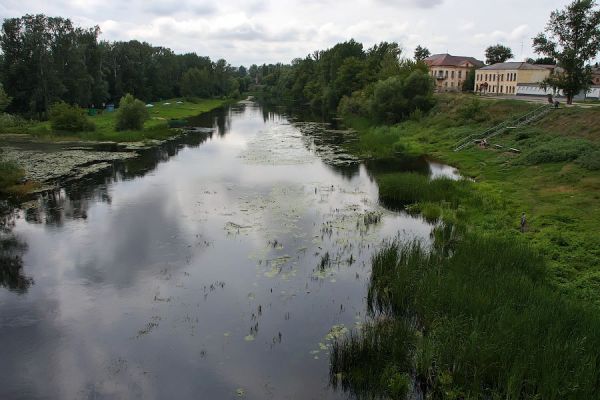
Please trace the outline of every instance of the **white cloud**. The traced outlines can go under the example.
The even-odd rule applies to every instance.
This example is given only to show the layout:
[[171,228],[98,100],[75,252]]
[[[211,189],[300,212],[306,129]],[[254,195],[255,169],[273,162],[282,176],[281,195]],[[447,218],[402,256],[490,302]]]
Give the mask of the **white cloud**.
[[[196,52],[214,59],[225,58],[233,64],[244,64],[268,62],[288,62],[297,57],[303,57],[314,50],[331,47],[337,42],[354,38],[368,47],[381,41],[397,41],[409,56],[417,45],[427,46],[433,53],[445,52],[482,58],[485,47],[498,42],[511,46],[518,56],[531,56],[531,37],[543,30],[551,10],[566,6],[571,0],[506,0],[501,7],[479,0],[357,0],[342,2],[331,0],[278,1],[268,0],[223,0],[219,2],[204,0],[132,0],[125,2],[117,0],[3,0],[0,6],[0,15],[11,17],[20,16],[26,13],[41,13],[70,17],[78,24],[89,26],[97,24],[102,28],[102,40],[144,40],[156,45],[167,46],[178,52]],[[520,54],[522,42],[524,51]]]

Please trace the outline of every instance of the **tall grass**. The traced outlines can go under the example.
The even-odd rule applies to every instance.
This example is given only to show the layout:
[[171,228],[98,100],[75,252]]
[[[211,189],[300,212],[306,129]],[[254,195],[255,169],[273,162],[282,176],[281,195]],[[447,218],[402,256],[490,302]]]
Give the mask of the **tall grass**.
[[412,204],[419,202],[446,202],[453,207],[457,206],[460,198],[464,196],[466,186],[469,182],[455,181],[447,178],[443,178],[431,180],[427,175],[415,173],[392,173],[378,176],[378,180],[380,195],[380,199],[386,206],[397,209]]
[[[373,270],[367,302],[372,315],[376,317],[374,326],[339,343],[332,354],[331,379],[345,377],[342,387],[356,394],[365,394],[390,397],[390,382],[382,382],[382,371],[394,367],[398,373],[414,377],[416,384],[434,398],[589,399],[597,398],[600,387],[600,319],[597,312],[585,303],[565,299],[546,281],[544,260],[524,243],[491,236],[467,235],[464,239],[456,241],[450,253],[427,249],[421,245],[392,243],[372,258]],[[401,349],[402,345],[412,356],[409,363]],[[408,333],[398,326],[411,327]],[[379,372],[365,373],[371,369]]]

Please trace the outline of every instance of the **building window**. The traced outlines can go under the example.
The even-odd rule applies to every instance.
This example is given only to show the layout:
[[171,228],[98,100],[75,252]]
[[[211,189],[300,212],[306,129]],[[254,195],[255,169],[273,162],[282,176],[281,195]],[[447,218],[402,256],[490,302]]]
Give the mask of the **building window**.
[[458,74],[458,78],[461,79],[462,79],[462,71],[459,71]]
[[454,79],[455,75],[455,71],[452,71],[451,74],[451,79]]

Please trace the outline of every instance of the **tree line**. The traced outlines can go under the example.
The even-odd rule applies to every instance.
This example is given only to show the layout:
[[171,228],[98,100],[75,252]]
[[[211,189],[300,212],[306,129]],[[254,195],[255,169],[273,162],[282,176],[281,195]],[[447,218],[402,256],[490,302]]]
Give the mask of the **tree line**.
[[392,122],[406,117],[419,108],[425,111],[433,106],[433,83],[429,77],[426,65],[421,62],[401,58],[401,50],[397,43],[382,42],[365,50],[362,44],[353,40],[337,44],[330,49],[317,51],[301,59],[294,59],[290,65],[276,64],[249,69],[252,76],[256,73],[264,98],[279,102],[293,102],[323,113],[332,113],[338,111],[344,114],[368,115],[378,119]]
[[81,106],[101,105],[105,103],[115,102],[128,93],[146,102],[182,96],[197,97],[236,96],[247,89],[250,80],[244,67],[235,68],[222,59],[215,62],[208,57],[199,56],[195,53],[176,54],[170,49],[135,40],[111,42],[99,40],[100,27],[83,28],[74,26],[70,19],[40,15],[26,15],[19,18],[4,19],[0,33],[0,81],[11,100],[7,111],[35,117],[45,116],[51,105],[60,101]]

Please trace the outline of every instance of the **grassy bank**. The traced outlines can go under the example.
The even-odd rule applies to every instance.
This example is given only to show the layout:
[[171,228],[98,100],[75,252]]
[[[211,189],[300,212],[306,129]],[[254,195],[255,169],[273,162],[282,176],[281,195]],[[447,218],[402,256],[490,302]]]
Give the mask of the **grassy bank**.
[[[175,135],[176,131],[169,129],[168,121],[172,119],[178,120],[199,115],[224,105],[228,100],[204,99],[194,102],[190,102],[178,99],[173,99],[165,101],[154,103],[154,107],[149,109],[150,119],[145,122],[143,131],[116,131],[115,127],[116,121],[116,113],[104,112],[95,116],[88,116],[89,120],[95,124],[96,128],[93,132],[60,133],[52,131],[49,121],[32,124],[26,128],[20,127],[16,129],[5,128],[1,133],[28,133],[43,140],[78,140],[99,141],[132,142],[151,140],[163,140]],[[178,105],[178,101],[183,102]]]
[[[492,144],[503,145],[504,149],[472,147],[460,152],[453,152],[453,145],[462,138],[485,129],[511,116],[518,116],[537,106],[518,101],[473,101],[472,97],[454,96],[443,96],[433,113],[419,121],[410,121],[394,126],[373,127],[365,120],[349,120],[361,132],[360,139],[351,150],[365,158],[389,158],[397,154],[428,155],[459,168],[463,174],[476,180],[460,196],[466,204],[457,209],[436,201],[414,198],[408,203],[416,203],[413,208],[438,206],[446,211],[446,215],[453,216],[458,210],[462,222],[474,229],[509,236],[521,236],[546,257],[551,279],[560,289],[600,304],[600,235],[596,234],[600,213],[600,112],[595,109],[572,108],[555,111],[533,126],[516,129],[493,139]],[[385,201],[399,192],[391,187],[394,179],[405,180],[403,174],[387,174],[376,176],[383,185],[382,196]],[[528,227],[526,234],[519,233],[519,221],[522,211],[527,213]],[[518,155],[505,149],[514,147],[522,152]],[[398,183],[403,187],[413,187],[418,185]],[[471,204],[471,200],[477,198],[477,204]]]
[[[554,112],[533,126],[513,130],[492,140],[503,148],[472,148],[454,153],[454,142],[512,116],[522,115],[535,106],[517,101],[479,101],[463,96],[441,96],[435,111],[423,118],[393,126],[372,126],[366,119],[346,121],[360,132],[359,140],[351,145],[354,153],[373,160],[432,156],[455,166],[474,181],[431,180],[424,174],[396,171],[375,172],[382,202],[389,207],[404,208],[438,224],[432,250],[417,244],[393,243],[375,256],[367,304],[375,322],[336,345],[331,357],[331,383],[361,397],[402,398],[416,387],[431,399],[596,399],[600,384],[600,311],[600,237],[597,226],[600,216],[600,112],[574,108]],[[528,214],[527,230],[521,233],[519,222],[521,211]]]
[[468,235],[455,239],[450,253],[440,248],[431,251],[418,244],[391,244],[374,257],[372,277],[368,294],[368,307],[377,322],[335,346],[331,358],[331,382],[362,398],[403,398],[416,387],[431,399],[596,399],[600,383],[600,315],[596,308],[586,303],[566,299],[547,284],[545,260],[527,245],[515,240],[500,240],[495,236]]

